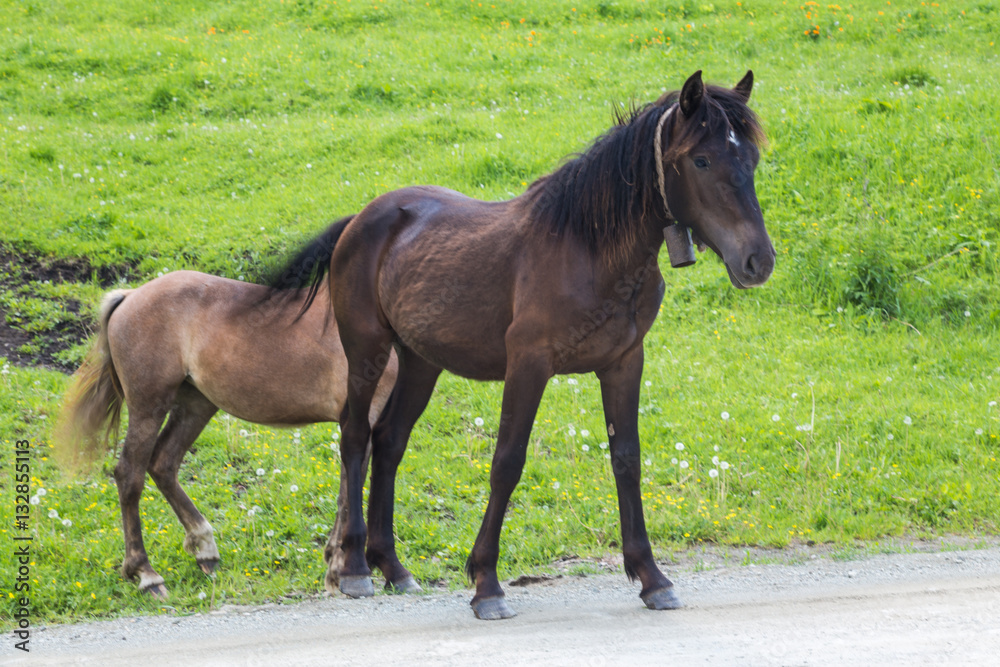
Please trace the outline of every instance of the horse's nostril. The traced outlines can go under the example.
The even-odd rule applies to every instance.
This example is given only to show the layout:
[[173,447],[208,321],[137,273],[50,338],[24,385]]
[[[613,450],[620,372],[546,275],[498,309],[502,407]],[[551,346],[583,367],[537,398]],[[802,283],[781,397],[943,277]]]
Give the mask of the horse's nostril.
[[767,280],[771,273],[774,267],[774,254],[766,252],[754,253],[748,256],[744,264],[744,269],[745,275],[748,279],[762,282]]

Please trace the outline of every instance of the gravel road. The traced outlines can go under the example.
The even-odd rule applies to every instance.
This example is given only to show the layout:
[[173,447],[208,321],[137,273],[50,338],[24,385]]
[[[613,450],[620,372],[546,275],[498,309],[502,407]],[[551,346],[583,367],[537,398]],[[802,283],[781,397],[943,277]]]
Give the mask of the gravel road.
[[744,566],[745,551],[706,550],[687,553],[665,567],[686,607],[678,611],[652,612],[641,606],[637,588],[620,573],[551,578],[521,586],[506,586],[516,618],[495,622],[476,621],[468,604],[472,591],[411,596],[380,595],[366,600],[326,598],[290,605],[226,607],[206,615],[145,617],[34,629],[30,656],[13,650],[9,634],[0,649],[1,663],[13,665],[199,665],[369,665],[373,664],[572,665],[976,665],[998,664],[1000,653],[1000,543],[994,540],[979,544],[899,543],[906,553],[859,555],[853,560],[834,559],[828,550],[800,548],[772,552],[753,550]]

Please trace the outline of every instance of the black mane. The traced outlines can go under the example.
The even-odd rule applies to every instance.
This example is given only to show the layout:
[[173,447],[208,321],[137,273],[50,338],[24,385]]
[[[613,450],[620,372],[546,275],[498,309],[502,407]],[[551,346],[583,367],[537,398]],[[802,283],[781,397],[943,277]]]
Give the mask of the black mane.
[[354,215],[344,217],[331,224],[325,231],[313,239],[282,266],[272,271],[265,281],[269,289],[262,301],[270,300],[275,297],[283,300],[285,304],[298,300],[305,291],[303,303],[296,317],[296,322],[307,311],[314,301],[329,269],[333,250],[340,236]]
[[[573,158],[552,173],[535,181],[529,189],[532,212],[536,219],[554,235],[570,234],[582,240],[593,254],[605,256],[613,263],[625,256],[640,230],[653,218],[666,218],[658,188],[653,144],[657,125],[663,113],[679,101],[680,91],[672,91],[654,102],[626,113],[615,112],[615,126],[596,139],[589,149]],[[681,136],[672,136],[677,117],[673,113],[664,127],[664,135],[671,138],[664,165],[670,164],[709,134],[732,131],[740,138],[760,146],[764,140],[764,133],[757,117],[739,94],[727,88],[708,85],[693,122],[685,123]]]

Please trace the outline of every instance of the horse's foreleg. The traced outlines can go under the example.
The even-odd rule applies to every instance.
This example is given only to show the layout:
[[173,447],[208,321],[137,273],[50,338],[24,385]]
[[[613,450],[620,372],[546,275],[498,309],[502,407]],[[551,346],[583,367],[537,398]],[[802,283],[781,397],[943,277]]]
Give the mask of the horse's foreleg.
[[128,579],[138,578],[140,590],[165,599],[168,595],[163,578],[151,567],[143,540],[139,503],[145,484],[145,476],[156,440],[158,430],[165,416],[166,408],[148,414],[136,409],[130,410],[128,427],[124,445],[114,473],[119,495],[125,544],[125,555],[121,572]]
[[496,575],[499,556],[499,540],[504,516],[512,493],[521,476],[526,458],[527,447],[534,418],[548,380],[551,376],[548,365],[539,359],[512,355],[509,351],[497,445],[492,462],[490,479],[491,493],[483,522],[466,566],[468,575],[476,583],[476,593],[471,602],[475,614],[479,619],[492,620],[513,617],[515,613],[504,600],[505,595]]
[[641,344],[625,354],[616,365],[598,374],[600,381],[612,462],[619,502],[625,572],[630,579],[639,578],[642,584],[640,597],[650,609],[672,609],[682,606],[673,591],[673,584],[664,576],[655,563],[645,527],[640,488],[641,467],[638,428],[638,414],[641,376],[643,363],[643,353]]
[[349,324],[338,322],[348,360],[347,397],[344,417],[342,421],[341,464],[347,488],[347,512],[341,544],[344,560],[339,572],[328,567],[324,585],[331,593],[338,590],[351,597],[366,597],[374,594],[370,570],[365,555],[367,534],[362,507],[363,503],[363,486],[365,474],[364,460],[372,430],[369,420],[369,409],[379,380],[390,357],[391,347],[391,333],[386,329],[353,331],[346,330]]
[[179,484],[177,476],[183,457],[215,413],[218,408],[193,387],[185,384],[179,393],[178,401],[157,441],[149,468],[150,475],[173,509],[186,532],[184,547],[196,560],[204,573],[213,574],[220,557],[211,526],[199,511]]
[[412,575],[399,561],[395,547],[393,529],[394,488],[397,469],[405,451],[410,433],[429,401],[441,369],[428,363],[410,350],[403,348],[400,352],[400,371],[391,396],[373,430],[371,491],[369,497],[367,561],[380,569],[386,579],[386,588],[404,592],[419,592],[421,588]]

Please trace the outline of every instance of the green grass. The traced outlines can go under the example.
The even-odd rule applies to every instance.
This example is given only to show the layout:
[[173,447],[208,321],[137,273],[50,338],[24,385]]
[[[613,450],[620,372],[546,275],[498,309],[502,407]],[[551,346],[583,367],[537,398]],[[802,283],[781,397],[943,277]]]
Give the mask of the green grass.
[[[737,293],[719,262],[706,256],[691,269],[664,271],[668,285],[662,313],[649,336],[641,414],[646,518],[657,554],[706,543],[778,546],[808,541],[844,544],[903,535],[996,535],[1000,513],[1000,334],[1000,213],[998,163],[1000,84],[981,72],[997,71],[1000,4],[994,2],[805,4],[773,2],[285,2],[270,3],[6,3],[0,11],[0,175],[3,252],[48,265],[72,264],[77,282],[31,280],[15,270],[0,276],[4,321],[32,337],[26,352],[44,354],[52,338],[37,337],[91,318],[102,291],[120,275],[135,283],[184,267],[250,280],[333,219],[396,187],[432,182],[492,200],[512,196],[609,127],[614,104],[649,101],[699,68],[712,80],[732,85],[751,67],[757,80],[752,101],[770,135],[757,176],[757,192],[780,258],[771,282],[762,289]],[[338,474],[334,424],[281,432],[217,417],[181,470],[183,483],[216,530],[224,564],[211,581],[182,550],[183,531],[151,483],[142,499],[147,547],[178,611],[312,594],[322,590],[322,547],[333,520]],[[49,622],[160,610],[117,575],[123,548],[110,456],[84,480],[67,480],[48,458],[51,427],[68,379],[56,371],[10,365],[0,380],[0,436],[9,452],[15,439],[28,438],[36,448],[32,486],[48,491],[32,509],[34,619]],[[539,570],[563,556],[597,557],[620,550],[617,511],[596,379],[582,376],[551,383],[538,415],[526,468],[504,527],[501,577]],[[489,464],[499,411],[500,387],[444,376],[404,458],[397,489],[397,533],[402,558],[420,579],[457,588],[487,500]],[[2,466],[3,538],[9,545],[12,486],[7,465]],[[69,347],[56,362],[76,364],[81,349]]]

